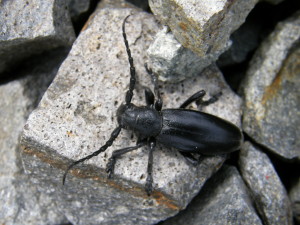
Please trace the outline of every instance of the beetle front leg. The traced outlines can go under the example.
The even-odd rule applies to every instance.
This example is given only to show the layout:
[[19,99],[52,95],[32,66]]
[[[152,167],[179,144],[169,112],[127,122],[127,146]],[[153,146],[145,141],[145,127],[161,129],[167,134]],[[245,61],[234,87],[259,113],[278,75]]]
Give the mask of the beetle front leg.
[[147,176],[146,180],[145,189],[148,195],[149,196],[150,196],[153,190],[153,177],[152,173],[153,169],[153,152],[155,148],[156,144],[156,141],[154,139],[149,142],[150,149],[149,152],[148,162],[147,171]]
[[147,64],[145,63],[144,65],[147,72],[150,76],[154,85],[154,90],[157,97],[157,99],[154,105],[154,106],[157,111],[161,111],[163,102],[162,101],[162,100],[159,89],[158,85],[158,81],[157,76],[153,73],[152,69],[148,68]]
[[145,90],[145,97],[147,106],[150,106],[154,104],[154,95],[150,88],[146,87]]

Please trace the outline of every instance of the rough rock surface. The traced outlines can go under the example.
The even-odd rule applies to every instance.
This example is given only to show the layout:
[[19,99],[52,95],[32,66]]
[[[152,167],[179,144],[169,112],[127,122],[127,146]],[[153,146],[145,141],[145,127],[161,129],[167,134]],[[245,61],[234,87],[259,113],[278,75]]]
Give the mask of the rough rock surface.
[[38,54],[44,51],[52,49],[61,46],[70,46],[75,39],[74,33],[67,9],[64,1],[48,0],[50,1],[29,0],[25,1],[21,0],[1,1],[0,2],[0,73],[14,66],[24,59],[34,54]]
[[153,70],[158,76],[160,80],[174,83],[179,82],[189,77],[192,77],[197,75],[206,67],[212,62],[210,57],[201,58],[189,49],[185,48],[175,39],[173,34],[168,30],[166,25],[162,30],[158,32],[153,43],[148,47],[147,52],[151,60],[151,66]]
[[[199,56],[200,60],[195,57],[189,62],[198,64],[198,71],[200,71],[211,63],[217,60],[220,55],[231,46],[230,35],[244,22],[246,17],[255,5],[258,0],[250,0],[246,1],[242,0],[235,1],[227,0],[194,0],[190,1],[182,0],[168,0],[164,1],[158,0],[150,0],[149,3],[152,11],[159,20],[170,28],[175,38],[182,46],[191,50]],[[166,74],[162,75],[172,81],[171,69],[179,66],[175,63],[170,64],[168,61],[179,62],[179,65],[185,63],[187,58],[187,54],[178,54],[176,50],[172,60],[164,59],[164,51],[159,54],[153,54],[152,58],[153,62],[153,70],[158,73],[162,71]],[[184,75],[191,76],[190,70],[186,73],[181,74],[182,78]],[[179,80],[176,73],[174,80]],[[167,63],[164,66],[159,64],[163,62]],[[166,34],[164,39],[169,39]],[[183,66],[180,70],[184,70]]]
[[257,214],[254,207],[246,186],[243,181],[237,169],[231,166],[225,166],[207,182],[199,194],[184,211],[163,223],[163,225],[183,225],[187,224],[192,225],[201,225],[214,224],[218,225],[229,224],[246,224],[253,225],[251,224],[259,225],[263,224]]
[[66,55],[66,51],[59,50],[47,55],[43,55],[44,60],[36,60],[30,62],[30,69],[23,70],[22,74],[24,77],[0,85],[0,118],[0,165],[0,224],[13,225],[22,225],[26,224],[37,225],[43,223],[42,221],[46,221],[50,224],[58,224],[68,222],[64,216],[57,209],[55,202],[44,192],[38,187],[32,179],[25,174],[21,160],[21,150],[19,142],[21,132],[29,114],[38,103],[42,95],[54,77],[62,60]]
[[251,192],[257,208],[263,220],[264,224],[278,224],[287,225],[292,224],[292,212],[290,202],[287,193],[270,160],[267,155],[255,147],[249,142],[245,142],[240,153],[239,163],[240,167],[241,173],[245,181]]
[[289,195],[291,202],[293,210],[293,214],[295,219],[299,224],[300,222],[300,179],[299,176],[297,180],[291,189],[289,193]]

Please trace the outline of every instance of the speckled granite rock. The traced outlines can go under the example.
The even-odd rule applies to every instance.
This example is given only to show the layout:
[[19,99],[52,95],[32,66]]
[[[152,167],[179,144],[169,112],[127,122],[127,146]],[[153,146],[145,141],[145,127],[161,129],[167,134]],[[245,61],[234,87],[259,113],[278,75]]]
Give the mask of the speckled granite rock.
[[82,14],[87,13],[87,12],[89,9],[91,2],[91,0],[67,0],[68,8],[70,13],[70,17],[71,17],[73,21],[78,21],[78,20]]
[[29,114],[38,103],[42,95],[52,80],[56,73],[61,62],[66,55],[67,51],[56,51],[49,54],[41,56],[42,60],[30,61],[30,65],[20,73],[24,77],[0,85],[0,114],[1,118],[0,123],[0,218],[0,224],[13,225],[21,225],[28,224],[32,225],[45,224],[60,224],[68,222],[64,216],[59,212],[55,203],[47,194],[40,189],[30,177],[24,173],[20,155],[21,150],[19,144],[20,135],[27,118]]
[[263,224],[256,212],[246,186],[243,181],[237,169],[231,166],[225,166],[207,182],[199,194],[183,212],[163,223],[163,225],[202,225],[213,224],[217,225],[230,224],[240,224],[259,225]]
[[153,42],[147,50],[147,52],[151,60],[151,66],[153,70],[158,76],[160,80],[174,83],[179,82],[189,77],[192,77],[197,75],[206,67],[211,64],[211,60],[208,56],[204,59],[200,57],[190,50],[184,47],[177,41],[172,33],[168,29],[166,25],[162,30],[158,32]]
[[[158,0],[150,0],[149,4],[153,13],[161,22],[169,27],[172,33],[158,38],[168,40],[170,35],[174,35],[173,39],[178,41],[182,46],[196,53],[200,58],[194,57],[188,61],[192,64],[195,63],[194,67],[198,66],[198,70],[194,72],[194,77],[200,71],[211,63],[216,61],[221,54],[231,46],[230,35],[244,22],[246,17],[259,0],[253,0],[245,1],[241,0],[237,1],[221,0],[208,0],[168,0],[164,1]],[[177,71],[183,71],[188,58],[188,51],[177,51],[178,47],[173,50],[173,56],[172,60],[164,56],[164,51],[152,53],[153,69],[156,73],[163,72],[164,79],[175,81],[181,80],[186,76],[190,76],[193,71],[188,69],[186,73],[178,75],[175,70],[174,79],[170,72],[180,65],[185,65]],[[164,66],[160,64],[165,63]],[[169,63],[171,60],[172,64]]]
[[287,193],[270,160],[266,154],[262,152],[257,148],[248,142],[246,142],[242,148],[241,153],[240,151],[239,165],[242,175],[245,181],[251,192],[257,208],[263,220],[264,224],[283,224],[289,225],[293,224],[292,221],[292,212],[290,202]]
[[60,1],[52,0],[47,1],[31,0],[24,1],[20,0],[14,0],[12,1],[4,1],[0,2],[0,29],[0,73],[19,63],[24,59],[34,54],[40,53],[44,51],[56,48],[60,46],[70,46],[75,39],[73,28],[69,16],[67,8],[65,4],[65,0]]
[[294,217],[297,222],[300,223],[300,178],[298,177],[297,181],[295,183],[292,187],[289,193],[289,196],[291,201],[293,212]]

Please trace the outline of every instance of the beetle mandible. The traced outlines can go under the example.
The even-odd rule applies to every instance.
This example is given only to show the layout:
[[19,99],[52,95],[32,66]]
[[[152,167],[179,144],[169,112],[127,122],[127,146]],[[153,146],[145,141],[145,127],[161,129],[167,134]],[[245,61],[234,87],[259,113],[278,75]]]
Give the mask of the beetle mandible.
[[243,136],[239,128],[227,121],[215,116],[199,111],[184,109],[191,103],[198,100],[202,106],[206,106],[217,101],[220,94],[212,97],[204,102],[203,98],[206,94],[204,90],[199,91],[190,97],[176,109],[162,109],[162,100],[158,89],[157,78],[152,71],[145,63],[145,68],[147,72],[151,77],[154,85],[154,91],[157,97],[156,101],[152,91],[148,88],[145,89],[146,106],[137,106],[131,103],[135,87],[136,77],[135,69],[125,30],[125,24],[130,14],[124,20],[122,24],[122,33],[128,58],[130,69],[130,77],[129,88],[126,93],[125,100],[117,110],[117,117],[118,125],[112,132],[108,141],[96,151],[85,157],[70,164],[63,176],[63,185],[65,182],[66,176],[69,170],[78,164],[98,155],[112,145],[114,141],[120,133],[121,129],[126,129],[134,131],[138,137],[136,146],[128,147],[113,151],[112,155],[109,159],[106,169],[109,178],[112,176],[117,158],[126,153],[137,149],[148,144],[149,150],[146,184],[145,189],[149,196],[153,190],[153,179],[152,175],[153,153],[157,142],[161,143],[168,147],[173,147],[178,150],[189,162],[196,164],[197,160],[192,154],[214,155],[228,153],[239,149],[243,140]]

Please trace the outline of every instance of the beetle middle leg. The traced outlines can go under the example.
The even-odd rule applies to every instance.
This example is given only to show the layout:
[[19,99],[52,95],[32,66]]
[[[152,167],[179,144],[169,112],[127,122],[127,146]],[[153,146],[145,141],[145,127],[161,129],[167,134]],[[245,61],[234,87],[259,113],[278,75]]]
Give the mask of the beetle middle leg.
[[137,149],[147,144],[145,143],[147,142],[140,142],[135,146],[129,147],[113,151],[112,156],[110,157],[106,167],[106,171],[108,174],[108,178],[112,178],[111,177],[114,172],[114,169],[116,161],[116,158],[119,157],[124,154]]

